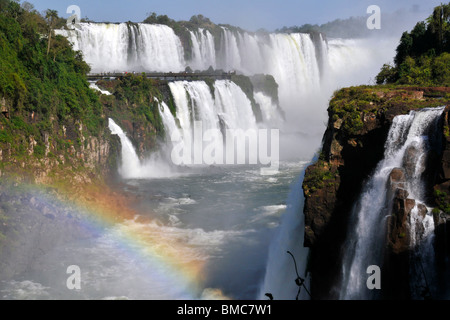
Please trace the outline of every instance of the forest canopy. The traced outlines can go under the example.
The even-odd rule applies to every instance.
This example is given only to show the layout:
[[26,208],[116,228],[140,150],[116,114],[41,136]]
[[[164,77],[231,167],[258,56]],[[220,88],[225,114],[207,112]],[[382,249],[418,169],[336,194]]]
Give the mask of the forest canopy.
[[389,64],[384,64],[376,78],[377,84],[395,83],[399,84],[418,85],[435,85],[448,86],[450,83],[450,3],[435,7],[432,14],[424,21],[418,22],[410,32],[404,32],[397,47],[393,65]]

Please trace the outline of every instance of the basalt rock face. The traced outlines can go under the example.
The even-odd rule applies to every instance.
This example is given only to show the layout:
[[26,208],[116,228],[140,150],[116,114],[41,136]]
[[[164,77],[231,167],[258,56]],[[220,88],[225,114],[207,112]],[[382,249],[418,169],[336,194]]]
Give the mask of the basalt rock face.
[[[410,296],[409,279],[408,272],[403,272],[408,269],[410,261],[410,253],[409,255],[411,237],[410,218],[410,214],[416,203],[414,199],[409,198],[409,192],[404,189],[406,186],[406,170],[403,168],[394,168],[390,173],[386,188],[388,199],[392,199],[389,208],[391,213],[387,218],[386,225],[387,229],[386,236],[386,243],[384,263],[382,267],[382,285],[384,298],[390,298],[392,297],[405,299]],[[390,293],[386,296],[386,292]]]
[[[29,134],[23,130],[16,130],[13,142],[0,145],[0,178],[7,178],[13,176],[16,180],[41,184],[49,184],[61,180],[65,180],[75,184],[88,184],[98,178],[102,179],[112,177],[116,174],[118,161],[120,153],[120,141],[118,137],[112,136],[107,128],[97,134],[91,134],[85,127],[82,122],[72,120],[61,123],[53,119],[50,127],[37,133]],[[7,126],[12,120],[8,119],[4,114],[0,114],[0,130]],[[22,142],[22,148],[23,152],[19,153],[18,141]],[[37,122],[41,119],[29,120]]]
[[[328,108],[329,119],[323,139],[322,151],[317,161],[307,168],[303,182],[305,227],[304,245],[311,248],[308,267],[311,274],[311,290],[314,299],[338,299],[339,288],[334,287],[341,274],[342,252],[348,230],[351,211],[363,185],[384,155],[384,146],[394,117],[416,109],[438,106],[449,103],[447,98],[441,99],[447,93],[427,88],[403,88],[389,89],[377,87],[352,87],[336,92]],[[410,162],[416,150],[412,148],[406,152],[403,168],[394,169],[391,173],[387,189],[392,200],[392,209],[396,214],[396,218],[387,221],[387,252],[392,255],[391,263],[398,264],[408,263],[402,255],[408,256],[409,232],[409,214],[415,203],[415,199],[409,199],[404,186],[406,177],[411,174],[412,166]],[[444,204],[450,203],[450,167],[450,140],[447,135],[443,141],[443,153],[433,155],[429,157],[425,174],[428,178],[429,189],[437,188],[446,192],[441,198]],[[442,226],[438,230],[446,228],[448,220],[438,219]],[[448,129],[449,124],[443,124],[443,137]],[[434,202],[434,194],[430,191],[430,202]],[[448,110],[445,110],[445,119],[448,123]]]
[[[436,207],[433,211],[433,218],[435,226],[435,240],[436,260],[439,269],[437,276],[442,284],[446,284],[450,283],[450,277],[446,271],[450,269],[450,210],[450,129],[450,109],[447,105],[443,118],[442,155],[438,157],[437,166],[437,170],[434,183],[429,183],[429,188],[433,193],[433,199]],[[445,288],[437,288],[442,291],[447,289]]]

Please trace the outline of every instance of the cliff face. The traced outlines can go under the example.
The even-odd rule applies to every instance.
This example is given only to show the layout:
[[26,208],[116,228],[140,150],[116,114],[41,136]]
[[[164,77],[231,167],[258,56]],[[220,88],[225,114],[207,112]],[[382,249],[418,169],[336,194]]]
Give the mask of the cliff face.
[[[309,264],[312,277],[311,289],[314,299],[337,299],[339,289],[333,286],[338,282],[341,271],[343,245],[349,230],[349,219],[352,208],[360,193],[363,184],[383,157],[385,141],[394,117],[419,108],[441,106],[449,103],[449,88],[397,88],[375,87],[345,88],[335,93],[328,110],[329,120],[323,139],[323,148],[317,162],[307,168],[303,184],[305,200],[304,210],[305,220],[305,234],[304,245],[312,249]],[[449,203],[450,171],[450,156],[448,110],[446,108],[442,132],[443,140],[442,153],[429,157],[426,175],[428,178],[430,206],[438,205],[443,210],[434,212],[438,235],[443,239],[445,235],[443,231],[448,219],[445,210]],[[407,232],[412,203],[407,194],[396,188],[396,183],[401,183],[403,172],[394,170],[391,174],[391,188],[394,193],[393,208],[398,218],[389,222],[388,238],[386,244],[389,259],[396,268],[391,266],[389,277],[397,277],[405,271],[404,267],[405,259],[400,258],[409,250]],[[432,188],[438,190],[440,198],[436,198]]]
[[0,116],[0,130],[6,138],[0,145],[0,177],[14,176],[17,180],[46,184],[61,180],[70,180],[74,183],[91,183],[93,178],[110,177],[117,167],[117,156],[120,149],[120,143],[117,137],[111,136],[107,128],[98,134],[89,133],[81,121],[68,120],[62,123],[55,120],[51,121],[49,126],[40,132],[32,129],[35,123],[39,123],[40,119],[33,119],[33,113],[29,117],[15,116],[11,117],[3,112]]

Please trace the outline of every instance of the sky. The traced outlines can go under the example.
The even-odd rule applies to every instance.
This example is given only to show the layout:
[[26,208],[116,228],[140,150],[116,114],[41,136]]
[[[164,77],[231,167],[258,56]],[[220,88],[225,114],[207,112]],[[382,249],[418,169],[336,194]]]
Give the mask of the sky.
[[433,7],[447,1],[436,0],[286,0],[29,0],[39,12],[50,8],[58,11],[59,15],[63,17],[70,17],[66,12],[70,5],[80,6],[82,18],[88,18],[95,21],[123,22],[127,21],[140,22],[144,20],[150,12],[155,12],[159,15],[165,14],[175,20],[189,20],[192,15],[202,14],[218,24],[229,24],[240,27],[249,31],[255,31],[261,28],[271,31],[286,26],[302,25],[306,23],[321,24],[338,19],[344,19],[353,16],[369,16],[366,11],[369,5],[378,5],[382,13],[402,13],[405,19],[411,19],[411,23],[405,22],[409,28],[413,20],[416,22],[424,19],[431,14]]

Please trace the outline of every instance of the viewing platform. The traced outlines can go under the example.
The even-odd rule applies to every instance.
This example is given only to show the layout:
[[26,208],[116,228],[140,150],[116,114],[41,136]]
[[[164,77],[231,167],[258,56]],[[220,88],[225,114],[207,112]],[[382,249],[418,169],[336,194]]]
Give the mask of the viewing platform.
[[95,73],[87,74],[88,80],[98,80],[103,79],[105,80],[123,77],[129,74],[142,75],[144,74],[148,78],[167,81],[181,81],[185,80],[188,81],[192,81],[199,80],[207,78],[218,80],[231,80],[232,75],[236,72],[210,73],[190,73],[186,72],[180,73],[171,73],[173,72],[165,73],[141,73],[133,72],[113,73],[108,73]]

